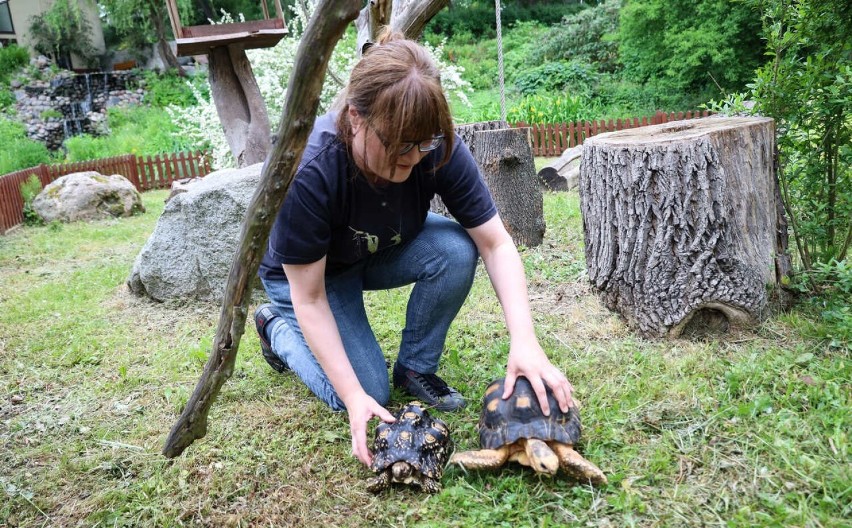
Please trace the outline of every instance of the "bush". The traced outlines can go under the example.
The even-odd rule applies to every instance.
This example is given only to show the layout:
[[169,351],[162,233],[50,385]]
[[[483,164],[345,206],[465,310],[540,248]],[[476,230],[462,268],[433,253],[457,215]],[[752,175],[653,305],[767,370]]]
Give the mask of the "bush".
[[597,75],[592,65],[576,61],[568,62],[553,62],[534,67],[519,75],[515,81],[515,85],[522,95],[528,95],[539,92],[563,92],[570,88],[572,93],[581,92],[585,93],[590,91],[596,82]]
[[209,90],[209,85],[203,75],[188,77],[181,77],[173,69],[163,73],[148,70],[143,74],[146,85],[146,102],[152,106],[159,108],[163,108],[173,105],[180,107],[193,106],[196,102],[190,84],[202,92],[205,96]]
[[0,84],[0,112],[12,107],[15,102],[15,98],[14,94],[10,88],[3,84]]
[[[479,0],[454,2],[450,8],[441,10],[426,26],[426,33],[452,37],[460,33],[469,33],[476,37],[494,38],[496,34],[496,20],[495,5],[493,1]],[[501,22],[505,27],[518,22],[535,20],[542,24],[549,25],[560,21],[563,17],[587,8],[585,4],[575,1],[557,0],[546,2],[539,2],[529,5],[522,5],[516,2],[504,2],[501,14]]]
[[115,107],[108,109],[107,123],[110,133],[106,135],[95,137],[88,135],[75,136],[65,141],[66,161],[73,162],[128,154],[151,155],[200,148],[190,143],[189,139],[179,134],[178,128],[164,109],[138,106],[129,108]]
[[31,140],[26,137],[26,129],[22,124],[0,117],[0,156],[0,174],[4,174],[18,170],[50,162],[50,155],[45,145],[39,142]]
[[600,116],[600,109],[588,97],[580,95],[561,95],[538,94],[525,97],[516,105],[507,110],[507,119],[510,123],[523,122],[530,124],[537,123],[555,123],[594,120]]
[[42,188],[41,182],[35,174],[31,174],[27,180],[20,184],[20,190],[23,201],[23,223],[26,225],[40,225],[43,221],[38,214],[34,210],[32,205],[35,198],[38,195]]
[[0,48],[0,83],[6,83],[11,76],[26,65],[29,60],[29,54],[26,49],[15,45]]

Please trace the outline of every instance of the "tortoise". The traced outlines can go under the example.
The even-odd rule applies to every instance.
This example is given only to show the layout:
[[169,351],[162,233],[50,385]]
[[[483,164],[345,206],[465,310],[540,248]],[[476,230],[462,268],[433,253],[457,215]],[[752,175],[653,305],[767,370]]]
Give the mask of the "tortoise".
[[449,431],[445,423],[439,419],[431,417],[420,402],[415,401],[409,403],[395,414],[396,421],[392,423],[380,422],[376,430],[371,468],[377,475],[368,481],[367,489],[376,494],[389,487],[391,483],[399,483],[417,486],[422,490],[431,493],[438,493],[441,488],[440,481],[452,447]]
[[536,395],[529,381],[523,377],[518,377],[511,398],[502,400],[505,377],[491,383],[486,390],[478,428],[482,450],[456,452],[449,461],[469,469],[491,469],[501,467],[508,461],[514,461],[530,467],[539,474],[555,475],[560,467],[571,477],[598,485],[607,483],[607,479],[599,468],[584,458],[572,448],[581,436],[581,427],[576,401],[565,414],[560,409],[551,389],[547,387],[547,396],[550,409],[550,417],[543,414]]

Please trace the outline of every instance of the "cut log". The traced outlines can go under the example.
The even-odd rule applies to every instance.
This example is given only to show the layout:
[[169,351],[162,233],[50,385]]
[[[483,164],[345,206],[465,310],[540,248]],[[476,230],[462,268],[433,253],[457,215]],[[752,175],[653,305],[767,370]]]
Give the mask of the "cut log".
[[538,173],[538,179],[547,190],[556,191],[564,191],[576,189],[578,184],[580,160],[582,155],[583,145],[578,146],[565,150],[561,156],[557,159],[541,169]]
[[789,256],[786,252],[786,223],[779,202],[778,182],[776,178],[774,121],[767,118],[704,118],[603,134],[585,140],[579,185],[587,267],[591,284],[601,293],[607,306],[623,315],[630,326],[646,336],[677,336],[687,334],[717,333],[726,330],[729,324],[750,325],[762,320],[768,312],[767,288],[779,288],[784,274],[789,270]]

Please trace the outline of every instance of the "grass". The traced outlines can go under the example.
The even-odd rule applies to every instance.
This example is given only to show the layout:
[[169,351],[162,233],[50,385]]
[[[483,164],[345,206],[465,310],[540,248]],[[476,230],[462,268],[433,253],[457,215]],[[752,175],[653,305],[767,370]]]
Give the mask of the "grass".
[[[542,479],[515,465],[494,473],[468,473],[450,466],[436,497],[397,487],[376,498],[363,488],[368,471],[351,457],[346,416],[327,411],[292,375],[277,375],[263,363],[254,331],[244,335],[234,374],[212,407],[208,434],[175,460],[167,460],[158,452],[203,369],[217,321],[218,306],[151,302],[130,295],[124,284],[133,262],[161,213],[166,190],[144,194],[146,214],[128,219],[20,229],[0,241],[0,526],[255,526],[259,525],[338,526],[839,526],[850,522],[850,348],[829,347],[802,334],[809,313],[795,311],[713,341],[649,341],[636,336],[598,301],[586,282],[578,199],[575,194],[547,194],[544,201],[548,230],[543,245],[523,252],[538,331],[544,348],[574,383],[583,406],[584,439],[579,449],[606,472],[611,484],[598,490],[560,478]],[[481,268],[471,295],[450,332],[441,373],[473,401],[461,414],[440,414],[449,423],[458,449],[475,448],[479,400],[486,384],[503,373],[508,340],[497,303]],[[408,289],[372,293],[367,300],[378,338],[391,358],[395,355]],[[393,409],[406,402],[402,394],[394,394]]]

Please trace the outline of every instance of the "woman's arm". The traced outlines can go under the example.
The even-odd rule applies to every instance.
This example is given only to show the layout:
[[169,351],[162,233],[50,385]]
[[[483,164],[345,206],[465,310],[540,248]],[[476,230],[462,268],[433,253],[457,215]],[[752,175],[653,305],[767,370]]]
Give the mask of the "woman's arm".
[[371,463],[372,456],[367,445],[366,427],[370,418],[377,417],[387,422],[394,422],[394,417],[363,390],[347,356],[332,312],[325,291],[325,268],[326,260],[324,256],[320,261],[303,265],[283,265],[290,285],[292,302],[299,325],[310,349],[320,364],[347,409],[349,416],[353,455],[366,465]]
[[511,395],[517,376],[524,376],[529,380],[537,395],[543,411],[549,416],[549,409],[544,382],[552,389],[561,409],[566,412],[572,404],[571,395],[573,388],[562,372],[550,362],[536,338],[529,304],[527,286],[523,265],[514,243],[497,215],[485,223],[468,231],[481,255],[493,287],[503,310],[510,337],[510,350],[508,360],[504,399]]

